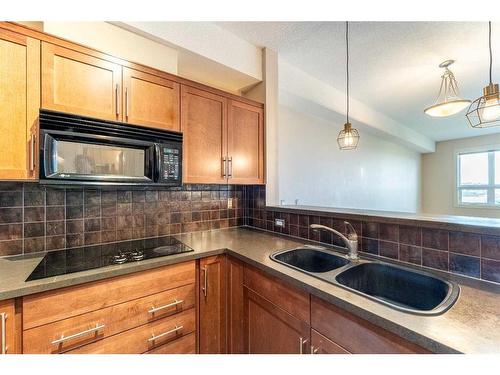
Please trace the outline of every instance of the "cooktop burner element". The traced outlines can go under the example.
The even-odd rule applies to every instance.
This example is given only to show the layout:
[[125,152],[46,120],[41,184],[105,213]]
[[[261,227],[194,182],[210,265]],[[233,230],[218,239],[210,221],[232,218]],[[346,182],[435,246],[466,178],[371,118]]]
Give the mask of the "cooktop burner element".
[[34,270],[29,276],[26,281],[34,280],[61,275],[119,264],[130,263],[160,257],[194,251],[192,249],[173,237],[167,236],[147,239],[119,242],[75,248],[71,248],[63,250],[48,252]]

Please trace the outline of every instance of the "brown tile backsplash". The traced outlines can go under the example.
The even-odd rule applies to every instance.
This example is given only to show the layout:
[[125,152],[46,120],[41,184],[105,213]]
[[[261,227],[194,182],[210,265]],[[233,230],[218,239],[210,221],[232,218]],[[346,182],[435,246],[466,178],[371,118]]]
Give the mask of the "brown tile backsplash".
[[[72,247],[124,240],[238,226],[244,223],[245,186],[227,185],[185,185],[181,188],[176,188],[161,190],[140,190],[52,188],[30,183],[0,183],[0,256],[5,256],[61,249],[67,247]],[[232,199],[232,208],[228,209],[228,198]]]
[[[245,222],[250,226],[328,244],[343,246],[342,240],[325,232],[315,233],[308,228],[311,221],[332,227],[346,234],[344,220],[348,220],[355,228],[360,238],[360,251],[376,256],[393,259],[397,261],[444,271],[452,273],[500,283],[500,237],[476,233],[470,229],[466,232],[425,227],[413,222],[395,224],[393,220],[379,217],[373,220],[369,217],[361,221],[335,214],[327,213],[315,215],[308,211],[298,213],[288,209],[265,208],[265,188],[260,186],[247,186],[245,196],[247,200],[246,205]],[[274,227],[274,218],[285,218],[285,228]]]

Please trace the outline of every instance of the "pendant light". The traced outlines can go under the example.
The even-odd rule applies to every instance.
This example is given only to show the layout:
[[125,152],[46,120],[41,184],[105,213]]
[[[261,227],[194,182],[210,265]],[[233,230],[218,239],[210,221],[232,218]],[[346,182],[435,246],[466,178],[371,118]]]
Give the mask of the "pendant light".
[[349,41],[348,36],[349,26],[346,20],[346,31],[345,35],[346,39],[346,83],[347,88],[346,93],[346,122],[344,125],[344,129],[340,131],[337,140],[340,150],[351,150],[356,149],[360,138],[358,131],[352,127],[352,125],[349,121]]
[[499,84],[492,84],[492,59],[491,36],[491,20],[489,23],[489,55],[490,59],[489,66],[489,85],[483,88],[483,95],[474,101],[470,106],[466,115],[471,126],[477,128],[483,128],[495,126],[500,126],[500,112],[499,89]]
[[446,60],[439,65],[440,69],[444,67],[445,71],[441,77],[441,85],[435,104],[425,109],[424,113],[433,117],[445,117],[453,115],[465,109],[472,101],[460,98],[457,82],[452,72],[448,67],[454,63],[454,60]]

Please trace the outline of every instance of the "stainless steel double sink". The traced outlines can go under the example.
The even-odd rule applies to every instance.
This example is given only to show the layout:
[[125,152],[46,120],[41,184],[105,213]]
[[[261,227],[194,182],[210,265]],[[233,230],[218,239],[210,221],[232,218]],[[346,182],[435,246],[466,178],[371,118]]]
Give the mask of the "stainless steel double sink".
[[306,245],[298,248],[280,251],[272,254],[271,259],[277,262],[346,289],[370,299],[404,312],[422,315],[438,315],[443,313],[453,306],[459,296],[460,288],[455,282],[444,279],[424,271],[398,266],[383,262],[364,259],[353,261],[342,254],[326,248]]

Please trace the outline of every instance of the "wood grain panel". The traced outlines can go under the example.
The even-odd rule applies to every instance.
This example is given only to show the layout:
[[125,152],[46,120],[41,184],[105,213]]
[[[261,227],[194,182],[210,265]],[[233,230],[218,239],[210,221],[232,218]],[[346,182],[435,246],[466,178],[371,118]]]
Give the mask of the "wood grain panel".
[[227,352],[230,354],[240,354],[244,353],[244,339],[243,335],[244,329],[244,291],[243,287],[244,271],[244,264],[240,261],[232,257],[227,257]]
[[244,276],[244,284],[246,286],[284,310],[301,320],[308,323],[310,322],[310,301],[309,294],[290,285],[273,276],[267,274],[253,267],[245,265]]
[[39,62],[40,42],[34,39],[18,35],[4,30],[0,30],[0,80],[1,84],[0,93],[0,148],[5,151],[0,153],[0,179],[24,180],[29,179],[35,179],[37,175],[35,166],[32,167],[30,158],[37,157],[37,153],[31,154],[30,142],[32,137],[37,135],[38,129],[39,90],[40,70]]
[[182,85],[181,92],[181,130],[184,136],[183,145],[183,183],[213,183],[218,184],[227,183],[227,179],[224,175],[223,157],[227,157],[227,100],[221,96],[214,95],[210,93]]
[[[20,311],[16,310],[15,299],[0,301],[0,314],[4,314],[5,324],[5,333],[3,332],[1,331],[2,327],[0,326],[0,335],[5,334],[6,342],[5,349],[7,354],[17,354],[21,353],[21,333],[20,326],[18,323],[20,320]],[[1,348],[0,349],[0,355],[1,353]]]
[[[217,256],[206,258],[200,260],[200,295],[199,312],[200,316],[199,333],[199,351],[203,354],[220,354],[225,353],[226,349],[226,287],[225,278],[226,258],[224,254]],[[206,288],[206,293],[202,292]]]
[[400,337],[370,323],[350,313],[312,295],[311,310],[311,317],[312,327],[320,333],[353,354],[393,354],[404,353],[408,354],[423,353],[430,353],[425,349],[407,341]]
[[262,108],[253,106],[233,100],[229,101],[228,132],[228,156],[232,161],[231,175],[228,181],[233,184],[260,184],[264,183],[264,113]]
[[123,96],[124,120],[129,123],[149,126],[162,129],[180,131],[180,86],[178,83],[149,74],[128,68],[123,68],[123,82],[124,92]]
[[244,341],[245,345],[244,349],[245,353],[254,354],[291,354],[308,353],[309,349],[309,342],[310,328],[308,324],[291,315],[246,287],[244,290],[244,310],[245,314],[244,325]]
[[[173,315],[124,332],[89,344],[68,352],[68,354],[131,354],[144,353],[150,351],[167,343],[173,342],[178,339],[195,331],[196,323],[196,316],[194,308],[181,313]],[[184,327],[176,333],[172,333],[152,342],[148,341],[149,338],[160,335],[181,326]]]
[[196,346],[195,333],[192,333],[166,344],[160,346],[149,351],[143,354],[196,354]]
[[[155,294],[85,314],[48,324],[24,331],[23,336],[23,352],[40,354],[61,353],[116,334],[161,318],[191,309],[195,306],[195,284],[191,284],[182,287]],[[51,344],[54,340],[84,331],[97,325],[105,326],[95,334],[90,334],[58,344]],[[147,312],[153,307],[163,306],[182,299],[181,304],[152,313]]]
[[120,104],[122,72],[122,67],[117,64],[52,44],[43,42],[42,47],[42,108],[111,120],[122,120]]
[[195,283],[195,261],[182,263],[117,277],[71,287],[50,291],[28,296],[23,298],[23,321],[25,330],[45,324],[104,308],[152,294],[190,284]]
[[316,331],[312,329],[311,332],[311,354],[350,354],[349,352],[337,344],[327,338]]

